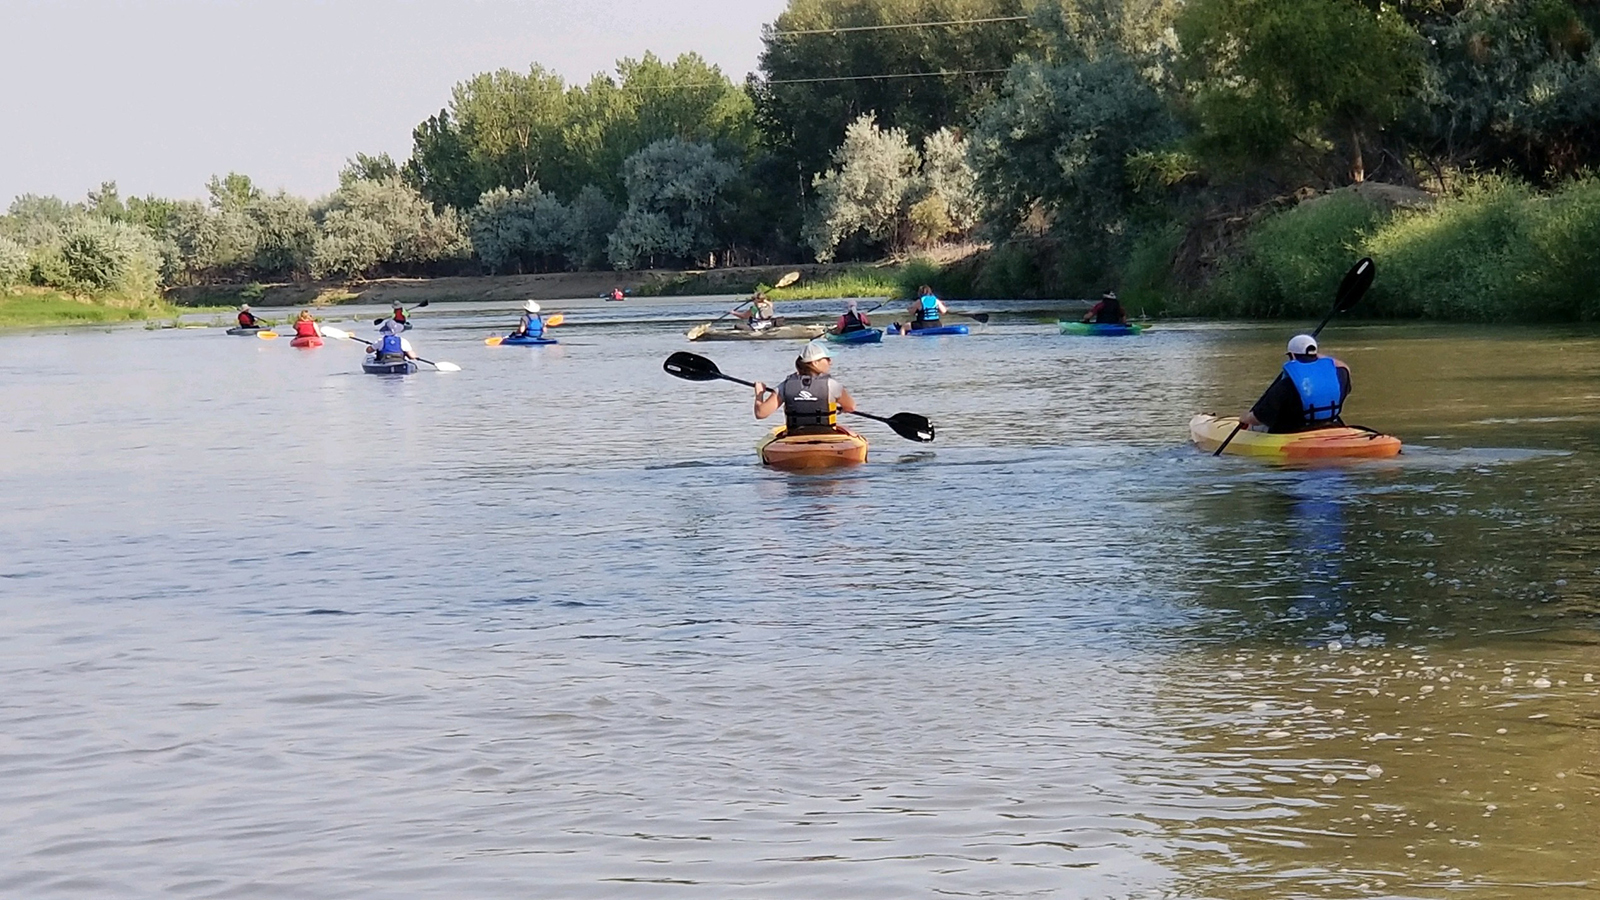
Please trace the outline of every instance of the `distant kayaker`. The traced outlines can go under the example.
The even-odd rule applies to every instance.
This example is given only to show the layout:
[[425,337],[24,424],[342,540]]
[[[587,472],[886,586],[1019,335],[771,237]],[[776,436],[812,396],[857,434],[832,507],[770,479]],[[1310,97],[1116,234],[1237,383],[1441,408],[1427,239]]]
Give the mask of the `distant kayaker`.
[[1113,324],[1128,324],[1128,316],[1117,295],[1114,291],[1106,291],[1096,303],[1080,321],[1086,323]]
[[625,298],[625,292],[619,287],[614,287],[610,294],[610,300],[615,301],[623,301]]
[[1240,424],[1247,428],[1264,429],[1272,433],[1289,433],[1341,424],[1342,404],[1351,391],[1350,367],[1334,357],[1320,357],[1315,338],[1302,334],[1291,338],[1286,354],[1289,358],[1278,377],[1251,410],[1240,417]]
[[249,304],[243,304],[239,309],[237,316],[238,326],[242,328],[260,328],[265,327],[263,322],[251,312]]
[[914,318],[910,330],[939,327],[941,323],[941,316],[949,311],[946,306],[934,293],[930,285],[921,285],[919,289],[919,297],[911,303],[910,310]]
[[320,331],[311,313],[307,310],[302,310],[293,322],[296,337],[321,337]]
[[369,354],[373,354],[376,362],[388,362],[406,359],[416,359],[411,346],[401,335],[405,326],[391,318],[384,321],[378,328],[382,338],[375,344],[369,344],[366,349]]
[[511,333],[510,337],[536,339],[543,337],[545,328],[540,306],[537,302],[530,300],[523,305],[523,312],[516,330]]
[[759,331],[772,327],[776,324],[774,304],[763,291],[758,291],[751,298],[748,309],[736,310],[731,314],[735,317],[742,320],[750,330]]
[[788,376],[774,391],[759,381],[754,386],[754,414],[757,419],[766,419],[783,406],[786,416],[785,435],[828,433],[837,430],[836,416],[839,411],[853,412],[856,407],[854,400],[844,386],[830,376],[831,356],[825,344],[813,340],[804,347],[795,362],[796,373]]
[[838,319],[834,330],[836,334],[844,334],[862,331],[870,327],[870,320],[867,315],[859,311],[857,301],[850,300],[846,312]]
[[391,318],[403,326],[408,323],[407,317],[402,305],[399,301],[392,302],[392,309]]

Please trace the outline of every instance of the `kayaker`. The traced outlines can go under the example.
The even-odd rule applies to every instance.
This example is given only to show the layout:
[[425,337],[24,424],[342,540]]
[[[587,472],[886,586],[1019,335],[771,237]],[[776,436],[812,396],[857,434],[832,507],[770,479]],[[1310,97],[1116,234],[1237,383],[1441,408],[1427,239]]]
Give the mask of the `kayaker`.
[[1110,324],[1128,324],[1128,317],[1126,311],[1120,302],[1116,293],[1108,290],[1080,321],[1087,323]]
[[392,302],[392,309],[391,318],[402,325],[409,323],[402,305],[399,301]]
[[614,287],[610,294],[610,299],[613,301],[623,301],[625,298],[625,292],[619,287]]
[[516,330],[509,335],[509,337],[538,339],[543,337],[545,329],[540,306],[537,302],[530,300],[524,303],[523,312]]
[[1278,377],[1251,410],[1239,418],[1244,427],[1276,433],[1290,433],[1341,424],[1342,404],[1351,391],[1350,367],[1335,358],[1320,356],[1315,337],[1303,334],[1291,338],[1286,354],[1289,358]]
[[733,311],[732,315],[743,321],[750,330],[759,331],[772,327],[776,324],[774,304],[763,291],[757,291],[750,300],[748,309],[741,309]]
[[754,386],[754,414],[757,419],[766,419],[783,406],[786,416],[785,435],[828,433],[837,430],[836,416],[839,411],[852,412],[856,409],[855,401],[843,385],[830,376],[831,356],[825,344],[814,341],[806,344],[795,362],[796,373],[788,376],[774,391],[759,381]]
[[416,359],[411,346],[401,335],[405,326],[391,318],[384,321],[378,328],[382,338],[375,344],[369,344],[366,349],[369,354],[373,354],[376,362],[388,362],[406,359]]
[[314,319],[309,310],[302,310],[296,318],[293,324],[296,337],[321,337],[321,333]]
[[938,327],[941,323],[941,315],[948,312],[946,305],[934,294],[930,285],[921,285],[919,289],[919,297],[909,306],[914,318],[910,326],[910,330]]
[[867,315],[859,311],[857,301],[850,300],[846,311],[838,320],[834,330],[836,334],[844,334],[862,331],[870,327],[870,320]]
[[239,309],[237,316],[238,326],[242,328],[260,328],[265,327],[263,322],[251,312],[249,304],[243,304]]

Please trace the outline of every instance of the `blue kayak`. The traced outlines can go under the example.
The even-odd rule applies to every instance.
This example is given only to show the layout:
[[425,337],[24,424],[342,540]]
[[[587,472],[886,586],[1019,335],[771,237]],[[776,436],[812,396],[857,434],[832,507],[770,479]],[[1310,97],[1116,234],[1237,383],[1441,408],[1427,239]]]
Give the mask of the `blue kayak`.
[[837,333],[830,331],[825,333],[826,340],[833,343],[852,344],[881,343],[884,333],[882,329],[868,328],[849,332]]
[[1069,321],[1059,321],[1058,326],[1061,333],[1066,334],[1098,336],[1121,336],[1138,335],[1143,329],[1139,324],[1105,323],[1088,323]]
[[404,375],[413,374],[418,371],[418,367],[414,361],[403,359],[384,361],[377,361],[370,358],[363,362],[364,373],[378,375]]
[[558,340],[549,338],[508,335],[500,341],[504,345],[529,346],[540,346],[557,344]]
[[908,335],[929,336],[952,335],[965,335],[969,333],[968,325],[962,324],[945,325],[923,328],[912,328],[902,331],[898,322],[889,326],[888,333],[892,335],[904,333]]

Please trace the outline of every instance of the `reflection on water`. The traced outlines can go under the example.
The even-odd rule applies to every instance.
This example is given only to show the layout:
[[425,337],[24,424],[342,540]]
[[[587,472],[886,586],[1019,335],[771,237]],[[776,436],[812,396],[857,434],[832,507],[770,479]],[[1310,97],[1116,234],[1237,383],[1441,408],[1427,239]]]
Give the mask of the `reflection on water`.
[[[1243,408],[1272,376],[1285,327],[1161,325],[1133,341],[1069,338],[1015,316],[967,338],[839,348],[835,369],[868,411],[930,415],[940,442],[916,446],[869,422],[873,463],[856,470],[794,477],[756,466],[747,389],[667,378],[659,361],[684,345],[674,329],[720,311],[720,299],[571,311],[558,348],[485,348],[506,317],[484,306],[443,309],[412,333],[423,355],[462,364],[460,374],[371,379],[335,344],[307,354],[209,332],[84,331],[0,336],[0,591],[0,894],[23,896],[707,896],[1594,897],[1600,746],[1598,639],[1600,340],[1582,331],[1330,326],[1328,348],[1356,368],[1350,417],[1408,441],[1399,460],[1296,470],[1201,454],[1183,444],[1190,413]],[[731,344],[704,350],[731,376],[771,380],[792,365],[793,347]]]

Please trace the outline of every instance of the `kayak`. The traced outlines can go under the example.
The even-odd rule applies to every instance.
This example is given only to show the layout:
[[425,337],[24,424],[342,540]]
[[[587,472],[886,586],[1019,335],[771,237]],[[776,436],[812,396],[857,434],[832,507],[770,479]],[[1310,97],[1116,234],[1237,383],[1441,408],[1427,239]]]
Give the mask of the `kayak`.
[[508,335],[501,340],[501,345],[530,346],[540,346],[557,344],[559,340],[549,338]]
[[290,347],[303,348],[313,348],[322,346],[323,342],[322,338],[315,336],[296,336],[289,341]]
[[[1395,437],[1360,428],[1337,426],[1287,434],[1272,434],[1241,429],[1224,450],[1227,454],[1291,461],[1342,458],[1391,458],[1401,453],[1401,441]],[[1191,439],[1202,450],[1213,453],[1238,425],[1238,417],[1220,417],[1202,414],[1194,416],[1189,425]]]
[[262,331],[267,330],[267,326],[256,326],[252,327],[236,326],[231,328],[227,329],[226,334],[230,335],[247,336],[253,336]]
[[881,342],[884,334],[883,329],[871,328],[836,334],[831,329],[825,333],[826,339],[830,342],[845,344],[864,344]]
[[943,325],[918,329],[914,328],[907,328],[903,332],[899,323],[894,323],[889,326],[888,333],[892,335],[901,334],[923,336],[958,335],[965,335],[969,333],[969,326],[962,324]]
[[1087,323],[1076,321],[1058,321],[1060,333],[1064,334],[1098,336],[1116,336],[1139,335],[1144,327],[1137,324],[1107,323]]
[[412,374],[418,372],[418,366],[414,361],[408,360],[377,361],[370,359],[363,361],[364,373],[376,375],[403,375]]
[[785,429],[781,426],[774,429],[757,444],[756,449],[763,464],[785,470],[809,470],[842,467],[867,462],[868,442],[864,437],[841,427],[833,433],[785,436]]
[[695,335],[695,329],[691,329],[689,339],[693,341],[777,340],[811,340],[822,336],[826,329],[821,325],[780,325],[758,331],[743,329],[729,329],[707,330]]

